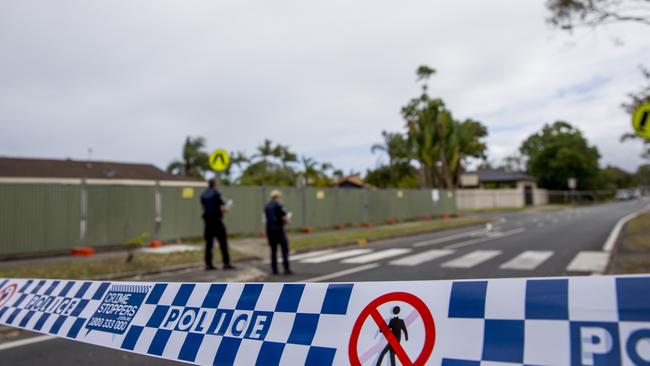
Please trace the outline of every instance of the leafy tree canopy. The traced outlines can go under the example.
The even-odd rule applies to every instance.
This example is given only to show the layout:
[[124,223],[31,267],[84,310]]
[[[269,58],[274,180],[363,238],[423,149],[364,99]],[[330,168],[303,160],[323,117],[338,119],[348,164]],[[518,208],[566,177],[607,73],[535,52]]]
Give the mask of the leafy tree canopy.
[[599,170],[598,161],[600,156],[596,147],[590,146],[582,133],[567,122],[558,121],[552,124],[546,124],[541,131],[528,137],[521,145],[520,152],[527,158],[527,172],[539,179],[538,184],[544,188],[560,190],[567,189],[567,180],[572,177],[577,179],[578,189],[593,189],[597,184],[596,180]]
[[576,27],[584,26],[593,27],[621,22],[632,22],[646,25],[650,25],[650,1],[646,0],[546,0],[546,6],[550,13],[546,20],[552,25],[566,30],[571,30]]

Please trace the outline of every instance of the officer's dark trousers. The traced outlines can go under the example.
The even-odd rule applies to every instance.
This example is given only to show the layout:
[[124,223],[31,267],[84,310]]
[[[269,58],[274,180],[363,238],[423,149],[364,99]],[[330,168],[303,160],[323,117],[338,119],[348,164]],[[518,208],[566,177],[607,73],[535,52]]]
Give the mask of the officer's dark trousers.
[[269,245],[271,249],[271,267],[274,274],[278,274],[277,261],[277,248],[280,244],[282,254],[284,270],[289,272],[288,241],[283,228],[267,228],[267,236]]
[[203,219],[205,223],[204,236],[206,242],[205,255],[205,262],[206,266],[212,266],[213,248],[214,238],[216,238],[219,243],[221,253],[224,266],[230,266],[230,261],[228,249],[227,236],[226,228],[221,220],[217,218],[209,218],[207,217]]

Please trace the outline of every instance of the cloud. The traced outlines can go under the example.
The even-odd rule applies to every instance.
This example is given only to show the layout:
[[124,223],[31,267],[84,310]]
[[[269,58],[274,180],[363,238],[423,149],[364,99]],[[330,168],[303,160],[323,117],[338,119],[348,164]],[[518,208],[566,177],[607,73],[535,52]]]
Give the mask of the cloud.
[[[627,92],[639,87],[638,63],[650,59],[650,42],[636,26],[626,25],[569,35],[549,28],[544,22],[545,11],[541,2],[515,0],[486,2],[480,0],[392,2],[385,1],[329,2],[297,1],[252,2],[244,1],[141,1],[55,2],[27,0],[0,5],[0,155],[85,158],[87,148],[92,147],[96,159],[152,162],[162,167],[178,155],[185,136],[206,136],[209,146],[250,151],[265,138],[291,145],[295,151],[327,161],[345,169],[363,170],[374,165],[379,157],[370,153],[370,145],[381,140],[381,130],[402,130],[400,107],[419,92],[413,70],[425,62],[439,71],[431,80],[431,92],[444,98],[457,118],[477,118],[489,126],[489,157],[497,160],[516,149],[519,142],[548,122],[561,119],[578,125],[603,154],[602,162],[632,169],[640,163],[638,143],[619,144],[618,137],[629,129],[629,118],[619,106]],[[617,48],[612,40],[620,36],[626,43]]]

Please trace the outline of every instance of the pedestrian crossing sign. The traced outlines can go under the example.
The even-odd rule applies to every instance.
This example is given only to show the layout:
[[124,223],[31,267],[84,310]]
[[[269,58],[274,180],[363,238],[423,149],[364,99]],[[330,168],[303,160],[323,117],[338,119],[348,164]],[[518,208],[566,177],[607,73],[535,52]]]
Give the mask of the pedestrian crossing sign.
[[650,139],[650,102],[646,102],[635,109],[633,116],[633,127],[635,130],[636,134],[646,139]]
[[227,151],[219,148],[214,150],[214,152],[210,155],[209,160],[209,164],[212,169],[219,172],[226,170],[230,162],[230,157]]

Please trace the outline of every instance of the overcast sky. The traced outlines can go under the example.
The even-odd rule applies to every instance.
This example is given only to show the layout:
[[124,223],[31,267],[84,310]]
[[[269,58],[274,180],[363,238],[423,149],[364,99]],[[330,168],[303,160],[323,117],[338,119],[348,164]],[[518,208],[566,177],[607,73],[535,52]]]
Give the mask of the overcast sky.
[[334,163],[338,168],[362,170],[376,165],[381,156],[370,154],[371,144],[381,141],[381,130],[398,131],[404,129],[399,108],[420,91],[413,74],[419,64],[427,64],[439,71],[431,80],[430,93],[443,98],[457,119],[474,118],[489,126],[489,159],[496,161],[515,151],[523,139],[549,122],[561,119],[577,125],[602,154],[601,165],[614,164],[633,171],[641,163],[639,143],[619,143],[619,135],[630,130],[630,118],[620,107],[626,93],[642,87],[638,65],[650,61],[648,26],[625,25],[568,34],[551,28],[544,21],[546,14],[542,0],[372,1],[132,1],[19,1],[0,2],[0,155],[9,156],[86,159],[88,147],[93,149],[93,159],[153,163],[163,168],[179,154],[185,136],[204,136],[210,149],[219,147],[250,152],[265,138],[291,146],[296,152]]

